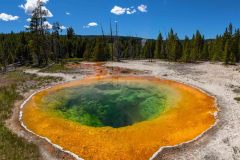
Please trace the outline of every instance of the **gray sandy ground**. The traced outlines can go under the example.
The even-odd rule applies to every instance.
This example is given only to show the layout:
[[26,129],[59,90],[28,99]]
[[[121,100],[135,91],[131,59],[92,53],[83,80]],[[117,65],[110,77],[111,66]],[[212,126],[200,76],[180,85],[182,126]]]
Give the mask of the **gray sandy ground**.
[[162,78],[165,78],[189,84],[204,90],[213,95],[216,96],[220,111],[218,115],[219,122],[215,127],[204,134],[201,138],[194,142],[178,147],[163,150],[155,159],[164,160],[173,160],[171,159],[183,160],[240,160],[240,103],[234,100],[235,97],[240,97],[240,94],[235,91],[239,90],[240,84],[240,77],[239,66],[226,66],[219,64],[211,64],[207,62],[198,64],[181,64],[162,62],[159,61],[151,63],[144,61],[127,61],[124,63],[108,63],[107,66],[116,66],[125,67],[130,69],[147,70],[152,71],[151,75]]

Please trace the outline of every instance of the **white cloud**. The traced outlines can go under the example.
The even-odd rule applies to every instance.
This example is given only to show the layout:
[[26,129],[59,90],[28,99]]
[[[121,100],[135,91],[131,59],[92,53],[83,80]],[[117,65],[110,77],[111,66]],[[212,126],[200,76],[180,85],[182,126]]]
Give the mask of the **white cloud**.
[[64,26],[60,26],[61,31],[62,30],[65,30],[67,28]]
[[4,13],[0,13],[0,20],[7,21],[13,21],[19,19],[19,16],[15,16]]
[[64,12],[67,14],[65,15],[70,15],[72,14],[68,12]]
[[141,12],[147,12],[147,5],[144,5],[142,4],[138,6],[138,10]]
[[53,17],[53,14],[44,6],[43,5],[42,10],[48,11],[47,12],[47,16],[45,17]]
[[24,24],[24,28],[29,29],[30,27],[31,26],[25,25]]
[[111,11],[111,13],[118,15],[121,15],[126,13],[126,8],[123,8],[118,6],[114,6]]
[[82,27],[84,28],[97,27],[99,25],[95,22],[91,22],[87,25]]
[[128,15],[133,14],[137,12],[136,9],[132,9],[128,8],[126,10],[126,14],[130,14]]
[[[29,15],[31,15],[33,10],[37,7],[38,0],[26,0],[26,3],[24,4],[19,5],[20,8],[24,9],[25,13]],[[44,6],[43,5],[42,9],[47,11],[48,13],[47,17],[53,17],[53,14]],[[45,4],[50,0],[39,0],[43,3]]]
[[[48,29],[52,29],[53,27],[53,25],[47,21],[44,22],[44,27],[46,27]],[[67,28],[64,26],[60,26],[61,31],[62,30],[65,30]],[[31,27],[28,25],[24,25],[24,29],[25,28],[27,29]]]
[[95,22],[92,22],[88,24],[88,26],[93,27],[97,26],[99,25]]
[[115,14],[116,15],[122,15],[126,14],[130,15],[136,13],[137,11],[134,7],[134,6],[129,7],[131,8],[125,8],[118,6],[114,6],[111,11],[111,13]]
[[52,29],[53,25],[51,24],[47,21],[46,22],[45,20],[44,25],[47,29]]
[[31,18],[27,18],[26,21],[29,22],[31,21]]

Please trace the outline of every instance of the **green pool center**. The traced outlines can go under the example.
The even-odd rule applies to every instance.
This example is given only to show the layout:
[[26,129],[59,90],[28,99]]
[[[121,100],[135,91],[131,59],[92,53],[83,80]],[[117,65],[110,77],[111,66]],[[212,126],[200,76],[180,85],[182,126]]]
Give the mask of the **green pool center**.
[[49,110],[54,113],[66,119],[80,123],[84,125],[95,127],[102,127],[107,126],[117,128],[132,125],[139,122],[155,118],[164,110],[166,97],[161,91],[160,89],[155,87],[154,85],[137,83],[112,82],[106,81],[108,82],[102,82],[85,85],[81,85],[76,87],[72,87],[63,89],[53,94],[49,95],[43,99],[45,109]]

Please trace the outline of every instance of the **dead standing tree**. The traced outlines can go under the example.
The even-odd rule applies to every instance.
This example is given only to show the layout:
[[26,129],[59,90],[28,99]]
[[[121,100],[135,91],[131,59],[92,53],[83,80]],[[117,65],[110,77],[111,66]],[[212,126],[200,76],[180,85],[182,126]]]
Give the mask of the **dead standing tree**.
[[110,32],[111,48],[111,54],[112,52],[111,57],[112,61],[114,61],[114,57],[116,57],[116,59],[119,63],[121,57],[123,53],[123,48],[121,42],[120,44],[120,40],[118,36],[118,24],[115,20],[116,26],[116,34],[114,37],[113,35],[112,22],[110,18]]
[[117,61],[120,62],[120,60],[122,56],[123,52],[123,48],[119,38],[118,35],[118,22],[116,22],[116,32],[114,44],[116,56]]
[[114,41],[113,36],[112,23],[110,18],[110,29],[111,43],[111,53],[112,51],[111,58],[113,62],[114,60]]

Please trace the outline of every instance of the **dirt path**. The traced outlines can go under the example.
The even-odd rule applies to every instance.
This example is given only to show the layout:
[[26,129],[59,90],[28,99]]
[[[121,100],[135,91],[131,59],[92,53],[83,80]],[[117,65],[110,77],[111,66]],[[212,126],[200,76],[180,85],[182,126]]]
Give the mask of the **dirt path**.
[[128,68],[130,69],[147,70],[151,71],[151,75],[162,78],[174,80],[192,85],[204,90],[217,97],[220,111],[218,116],[219,120],[218,125],[209,131],[202,137],[196,141],[179,147],[165,149],[154,159],[168,159],[200,160],[204,159],[209,160],[216,160],[220,159],[229,160],[240,160],[240,104],[233,99],[236,97],[240,97],[240,94],[233,91],[239,90],[240,86],[240,74],[237,70],[240,66],[232,66],[226,67],[220,64],[201,63],[199,64],[179,64],[163,62],[156,62],[150,63],[146,61],[127,61],[124,63],[108,63],[107,66],[116,66]]

